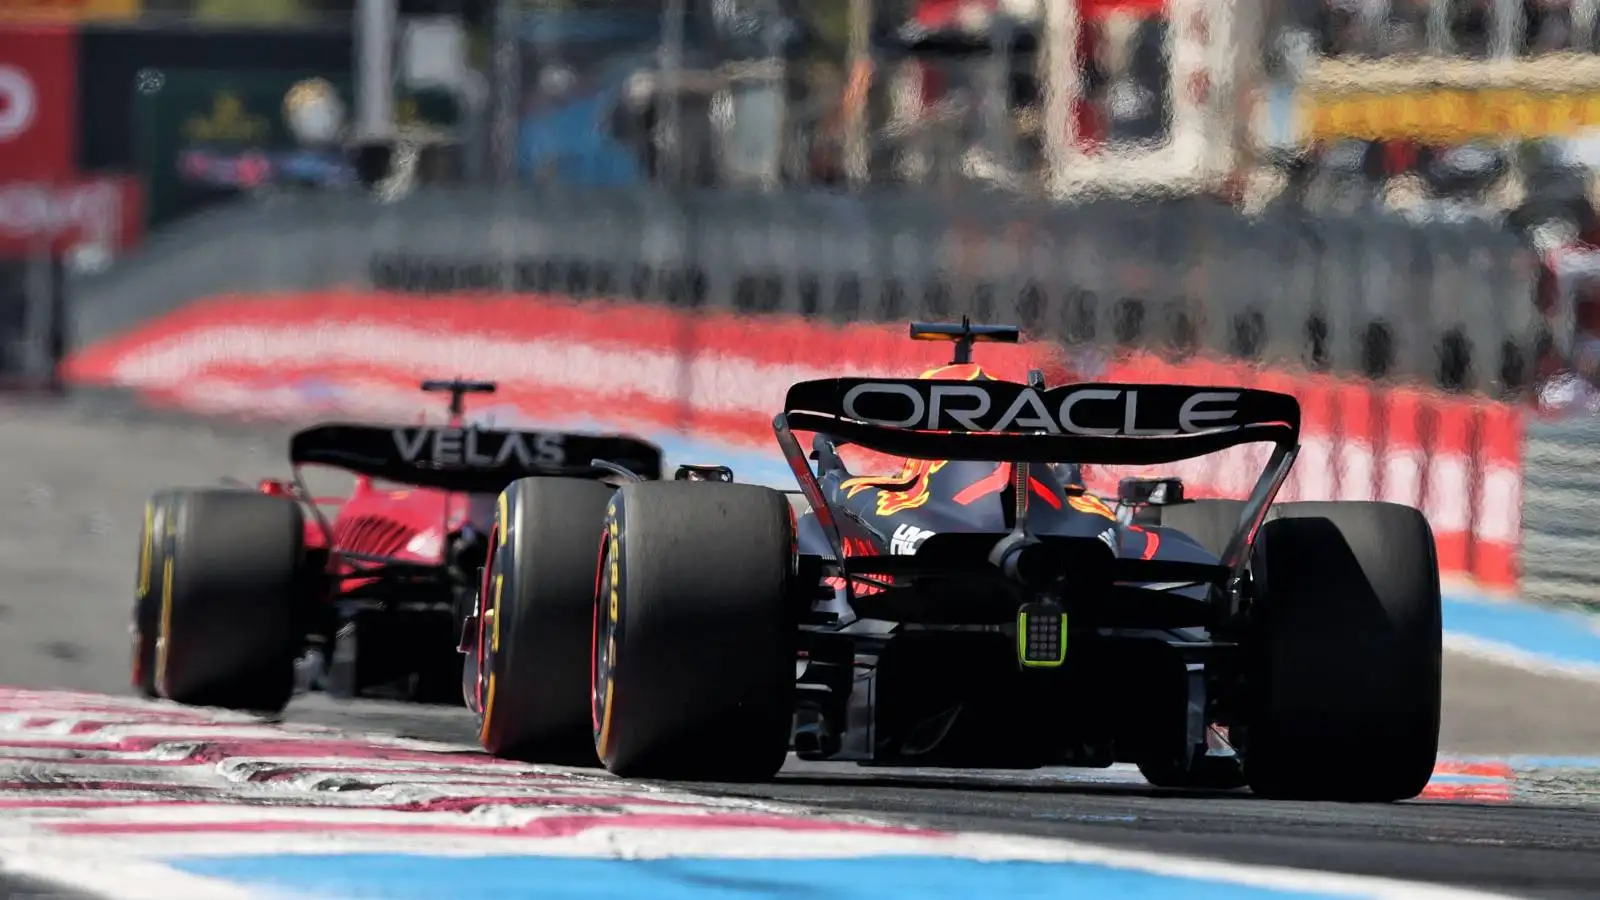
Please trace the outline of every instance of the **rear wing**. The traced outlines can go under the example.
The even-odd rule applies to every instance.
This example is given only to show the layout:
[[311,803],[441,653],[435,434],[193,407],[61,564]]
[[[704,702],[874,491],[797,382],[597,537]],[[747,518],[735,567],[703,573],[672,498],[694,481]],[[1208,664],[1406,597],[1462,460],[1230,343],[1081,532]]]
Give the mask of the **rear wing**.
[[327,424],[299,431],[290,440],[291,465],[327,465],[362,475],[425,488],[478,493],[497,493],[519,477],[546,476],[598,479],[616,475],[613,470],[593,464],[597,460],[613,463],[650,480],[662,478],[662,450],[653,444],[633,437],[454,426],[378,426],[351,424]]
[[1286,447],[1298,444],[1301,408],[1291,395],[1243,388],[1109,383],[1070,384],[1046,390],[1004,381],[925,380],[843,378],[797,382],[787,393],[784,415],[789,429],[818,432],[883,453],[910,458],[1026,462],[1071,462],[1108,465],[1149,465],[1175,462],[1248,443],[1271,442]]
[[1248,443],[1269,442],[1276,445],[1242,509],[1238,528],[1221,553],[1221,568],[1235,576],[1241,573],[1271,502],[1288,475],[1299,449],[1300,407],[1293,395],[1242,388],[1110,383],[1071,384],[1049,389],[1002,381],[916,380],[844,378],[795,383],[773,425],[781,450],[828,537],[840,566],[847,566],[842,537],[831,508],[792,431],[812,431],[886,454],[911,458],[1031,463],[1069,462],[1104,465],[1157,465],[1193,458]]

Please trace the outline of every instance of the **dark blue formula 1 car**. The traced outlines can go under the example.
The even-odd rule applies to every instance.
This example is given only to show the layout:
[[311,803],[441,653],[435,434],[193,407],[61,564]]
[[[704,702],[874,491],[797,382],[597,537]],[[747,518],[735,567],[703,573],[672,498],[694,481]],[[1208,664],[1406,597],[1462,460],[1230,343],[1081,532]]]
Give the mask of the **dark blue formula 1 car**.
[[[1015,327],[913,324],[912,337],[954,341],[954,361],[917,379],[842,378],[794,384],[773,428],[801,489],[791,493],[736,482],[725,467],[685,467],[674,481],[625,483],[611,498],[603,530],[589,538],[598,550],[598,574],[543,560],[539,535],[521,536],[522,522],[553,522],[557,498],[536,481],[515,483],[502,498],[501,543],[489,566],[497,645],[484,668],[498,679],[483,713],[485,747],[502,755],[557,762],[547,748],[580,744],[614,773],[680,779],[771,778],[788,756],[886,766],[1020,768],[1134,763],[1158,787],[1250,788],[1267,797],[1390,801],[1418,796],[1433,772],[1439,728],[1441,631],[1438,569],[1430,526],[1415,508],[1376,502],[1273,503],[1298,453],[1300,407],[1292,396],[1242,388],[1092,383],[1048,387],[1036,371],[1025,385],[992,379],[970,361],[973,342],[1019,340]],[[1178,479],[1125,479],[1110,502],[1084,489],[1079,465],[1160,465],[1260,441],[1274,448],[1247,500],[1185,500]],[[896,477],[857,477],[837,452],[848,443],[908,460]],[[816,434],[808,463],[794,432]],[[586,627],[539,627],[540,623],[583,621]]]

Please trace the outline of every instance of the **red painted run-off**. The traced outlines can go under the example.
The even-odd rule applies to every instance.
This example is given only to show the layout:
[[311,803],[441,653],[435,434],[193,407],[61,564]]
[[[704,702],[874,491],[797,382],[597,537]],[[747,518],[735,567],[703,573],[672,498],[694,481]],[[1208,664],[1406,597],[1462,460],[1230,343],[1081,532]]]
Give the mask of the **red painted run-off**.
[[[319,840],[382,839],[402,852],[450,838],[511,840],[535,854],[550,842],[622,829],[659,835],[715,830],[738,842],[747,836],[935,839],[948,836],[925,828],[707,796],[495,759],[465,748],[345,734],[311,726],[256,726],[256,732],[241,736],[238,716],[190,710],[176,724],[171,706],[129,699],[101,704],[88,695],[0,687],[0,815],[33,838],[201,842],[248,841],[270,851],[288,837]],[[1441,760],[1422,800],[1490,804],[1514,801],[1517,775],[1505,762]],[[49,752],[75,748],[76,759]]]
[[[539,421],[585,420],[620,429],[679,432],[740,448],[773,451],[770,421],[794,380],[845,374],[909,375],[946,362],[949,344],[909,342],[902,326],[830,326],[788,317],[676,311],[657,307],[524,296],[426,298],[365,292],[332,292],[297,296],[228,296],[193,305],[79,352],[68,364],[69,378],[78,383],[134,388],[152,400],[205,412],[298,417],[339,413],[414,421],[422,407],[414,389],[421,378],[454,375],[497,379],[503,386],[493,405]],[[1512,407],[1413,389],[1382,389],[1329,377],[1262,372],[1242,365],[1195,362],[1172,364],[1142,355],[1125,356],[1092,372],[1074,372],[1069,354],[1049,343],[983,346],[979,359],[999,377],[1020,379],[1031,366],[1043,367],[1053,384],[1067,379],[1202,383],[1266,388],[1294,393],[1303,404],[1304,448],[1281,499],[1375,499],[1406,503],[1424,509],[1435,531],[1442,571],[1493,588],[1515,588],[1520,530],[1520,414]],[[1196,495],[1243,496],[1264,462],[1268,447],[1258,444],[1166,468],[1184,476]],[[1114,475],[1100,472],[1100,487],[1111,487]]]
[[1424,790],[1420,799],[1426,800],[1475,803],[1510,803],[1513,799],[1516,772],[1508,763],[1495,761],[1485,762],[1453,760],[1441,760],[1436,763],[1433,779]]

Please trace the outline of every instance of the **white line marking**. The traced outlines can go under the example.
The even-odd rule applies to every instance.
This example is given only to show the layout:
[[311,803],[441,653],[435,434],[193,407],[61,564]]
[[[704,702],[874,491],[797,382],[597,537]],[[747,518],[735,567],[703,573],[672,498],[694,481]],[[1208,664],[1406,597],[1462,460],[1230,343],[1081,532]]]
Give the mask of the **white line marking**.
[[[608,830],[608,833],[539,843],[540,856],[628,859],[694,857],[851,859],[880,854],[952,857],[979,861],[1068,863],[1298,893],[1388,900],[1502,900],[1510,895],[1372,877],[1235,863],[1121,850],[1064,840],[1017,837],[990,833],[953,833],[938,837],[892,839],[854,836],[793,835],[768,832],[696,832],[676,835],[656,831]],[[2,842],[0,852],[9,858],[6,868],[123,900],[259,900],[261,895],[186,874],[137,857],[141,843],[119,838],[116,845],[53,840],[33,842],[27,852],[10,853]],[[485,840],[428,840],[426,842],[397,842],[392,839],[362,842],[378,852],[469,857],[505,851],[519,845],[526,853],[527,841]],[[221,846],[206,847],[207,853],[251,853],[252,855],[300,854],[330,855],[357,851],[347,841],[323,838],[276,841],[277,845],[266,854],[258,846],[248,849],[223,838]]]
[[87,857],[75,848],[62,845],[46,846],[32,852],[9,854],[0,862],[0,867],[9,875],[27,877],[49,882],[59,886],[118,900],[268,900],[269,894],[222,880],[192,875],[158,863],[127,858],[105,859]]
[[1567,661],[1527,651],[1512,645],[1455,632],[1446,632],[1443,639],[1444,649],[1489,662],[1543,676],[1565,678],[1600,684],[1600,665]]

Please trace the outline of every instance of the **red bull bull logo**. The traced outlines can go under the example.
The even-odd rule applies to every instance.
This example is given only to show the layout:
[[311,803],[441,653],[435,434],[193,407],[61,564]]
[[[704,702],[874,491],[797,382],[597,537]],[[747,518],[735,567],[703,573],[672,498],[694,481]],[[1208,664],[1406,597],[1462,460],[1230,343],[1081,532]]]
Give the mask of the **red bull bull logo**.
[[925,505],[930,498],[929,477],[947,464],[944,460],[935,461],[908,459],[897,476],[866,476],[847,480],[841,486],[844,490],[847,498],[852,498],[862,491],[871,488],[879,488],[880,492],[876,499],[876,512],[879,517],[885,517]]
[[1111,519],[1116,519],[1115,512],[1099,497],[1090,494],[1071,495],[1066,500],[1073,509],[1086,514],[1099,515]]

